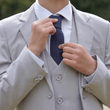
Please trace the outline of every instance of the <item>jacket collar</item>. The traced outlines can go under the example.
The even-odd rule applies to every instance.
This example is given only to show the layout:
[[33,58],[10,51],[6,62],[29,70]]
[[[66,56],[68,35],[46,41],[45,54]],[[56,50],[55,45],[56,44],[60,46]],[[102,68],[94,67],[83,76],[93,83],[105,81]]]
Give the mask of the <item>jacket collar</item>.
[[23,22],[22,26],[20,27],[20,31],[22,34],[28,46],[30,40],[31,32],[31,27],[33,22],[37,20],[37,17],[35,16],[34,7],[34,3],[28,10],[24,12],[20,18],[19,17],[20,22]]

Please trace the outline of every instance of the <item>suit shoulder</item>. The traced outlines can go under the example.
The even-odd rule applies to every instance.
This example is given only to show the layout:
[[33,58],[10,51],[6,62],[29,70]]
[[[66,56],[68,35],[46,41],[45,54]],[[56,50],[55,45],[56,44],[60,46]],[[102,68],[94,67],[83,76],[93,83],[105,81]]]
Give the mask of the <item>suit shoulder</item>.
[[18,25],[19,21],[19,19],[22,15],[24,12],[22,12],[17,14],[16,14],[2,20],[0,22],[3,26],[5,28],[10,28],[16,25]]
[[4,19],[0,21],[0,37],[5,36],[7,36],[8,39],[12,39],[10,38],[15,35],[19,29],[22,24],[23,23],[19,21],[21,20],[19,20],[22,15],[24,12],[23,12],[16,14],[10,17]]
[[[103,33],[107,33],[109,28],[109,23],[110,25],[109,21],[106,20],[96,15],[90,13],[84,12],[77,10],[80,12],[78,12],[82,18],[83,19],[88,18],[86,22],[93,27],[94,27],[95,30],[98,30]],[[102,30],[103,30],[103,31],[102,32]]]
[[0,28],[5,28],[3,29],[7,32],[6,33],[10,31],[12,32],[12,29],[14,29],[13,33],[14,32],[16,32],[20,27],[23,23],[24,22],[29,18],[32,11],[33,11],[34,3],[30,8],[25,11],[14,15],[10,17],[4,19],[0,21]]
[[88,19],[92,21],[95,23],[95,22],[100,23],[107,23],[108,25],[109,21],[102,18],[94,14],[81,11],[78,10],[82,17],[83,16],[87,16],[91,19]]
[[100,34],[105,37],[106,36],[108,35],[110,25],[109,21],[106,20],[96,15],[89,13],[77,10],[77,15],[78,15],[80,19],[84,21],[84,23],[86,23],[91,26],[94,30],[94,32],[98,34],[99,36]]

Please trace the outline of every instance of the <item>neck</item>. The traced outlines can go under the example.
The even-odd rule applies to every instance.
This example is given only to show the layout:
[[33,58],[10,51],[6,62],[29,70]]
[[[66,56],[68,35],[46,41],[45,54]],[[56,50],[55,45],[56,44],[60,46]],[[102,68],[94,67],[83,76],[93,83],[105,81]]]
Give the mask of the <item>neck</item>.
[[56,13],[66,6],[69,2],[69,0],[38,0],[40,5],[47,9],[48,10],[52,13],[55,14]]

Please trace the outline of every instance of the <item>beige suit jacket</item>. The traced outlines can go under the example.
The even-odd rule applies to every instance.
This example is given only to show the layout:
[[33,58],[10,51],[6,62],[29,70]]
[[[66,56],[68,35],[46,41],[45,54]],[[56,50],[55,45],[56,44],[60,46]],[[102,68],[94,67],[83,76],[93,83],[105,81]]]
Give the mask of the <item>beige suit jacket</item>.
[[[33,59],[29,53],[26,47],[24,47],[28,45],[30,38],[32,21],[33,23],[36,19],[36,17],[34,11],[34,5],[33,5],[26,11],[0,21],[0,110],[12,110],[17,107],[18,110],[55,110],[54,97],[50,100],[49,101],[48,95],[50,91],[53,92],[53,88],[50,82],[50,79],[48,73],[43,70]],[[79,86],[81,101],[84,110],[102,110],[102,104],[104,104],[110,107],[110,51],[110,26],[109,22],[102,19],[94,15],[82,12],[76,9],[72,6],[73,8],[77,30],[78,44],[82,45],[91,56],[92,56],[96,55],[97,61],[97,68],[95,72],[95,75],[91,82],[86,82],[82,79],[83,75],[79,72]],[[63,71],[64,68],[67,68],[68,73],[70,71],[68,67],[62,63],[59,67],[59,70]],[[71,40],[70,41],[72,42],[74,36],[71,36]]]

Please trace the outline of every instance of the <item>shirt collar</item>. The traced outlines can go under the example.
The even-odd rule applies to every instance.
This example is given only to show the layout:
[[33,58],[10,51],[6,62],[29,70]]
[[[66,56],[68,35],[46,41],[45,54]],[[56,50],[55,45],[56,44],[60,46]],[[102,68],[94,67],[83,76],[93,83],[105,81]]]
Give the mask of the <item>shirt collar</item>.
[[[43,7],[39,4],[38,0],[36,0],[34,9],[35,11],[35,13],[38,18],[38,19],[42,19],[47,18],[52,15],[53,15],[52,13]],[[69,1],[68,5],[65,6],[65,7],[55,14],[54,15],[61,15],[69,21],[71,21],[72,17],[72,9],[70,1]]]

